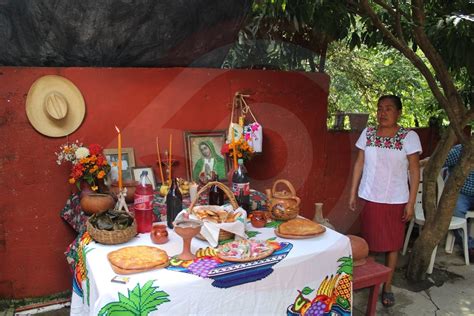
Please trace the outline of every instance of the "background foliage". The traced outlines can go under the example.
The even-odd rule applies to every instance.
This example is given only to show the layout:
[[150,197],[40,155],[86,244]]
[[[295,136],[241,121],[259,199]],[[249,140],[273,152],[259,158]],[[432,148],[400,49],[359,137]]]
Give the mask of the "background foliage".
[[[262,0],[254,2],[251,13],[247,19],[245,26],[240,32],[238,42],[233,46],[223,64],[223,68],[272,69],[291,71],[323,71],[329,74],[331,78],[328,115],[328,127],[333,125],[333,116],[337,111],[370,113],[369,123],[374,123],[375,118],[376,101],[381,94],[395,94],[400,95],[405,106],[401,124],[408,127],[423,127],[432,124],[448,124],[445,113],[440,108],[422,75],[405,57],[385,43],[380,33],[376,31],[366,19],[356,16],[356,11],[351,5],[351,1],[305,0]],[[473,6],[466,1],[426,1],[429,36],[449,67],[465,103],[469,109],[473,101],[474,63],[474,17],[460,12],[470,12]],[[410,25],[404,25],[403,31],[407,39],[411,40]],[[428,64],[420,50],[415,51]],[[399,1],[402,8],[408,5],[405,1]]]

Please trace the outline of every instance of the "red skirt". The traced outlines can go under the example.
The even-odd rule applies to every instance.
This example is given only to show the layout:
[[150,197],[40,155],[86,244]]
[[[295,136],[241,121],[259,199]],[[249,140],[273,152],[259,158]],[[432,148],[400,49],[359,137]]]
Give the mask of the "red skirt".
[[404,213],[405,204],[388,204],[365,201],[365,205],[361,213],[361,219],[362,237],[368,242],[370,252],[387,252],[398,251],[403,247],[405,231],[405,222],[402,221],[402,217]]

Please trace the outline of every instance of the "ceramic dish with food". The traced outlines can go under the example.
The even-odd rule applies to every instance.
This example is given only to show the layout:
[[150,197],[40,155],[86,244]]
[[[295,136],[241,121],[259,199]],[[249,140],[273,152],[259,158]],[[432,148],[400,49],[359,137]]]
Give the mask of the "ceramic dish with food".
[[244,262],[258,260],[267,257],[273,253],[274,248],[269,245],[266,241],[252,240],[234,240],[234,241],[221,245],[217,249],[217,256],[223,260],[227,261],[236,262]]
[[308,219],[301,217],[300,217],[290,220],[279,225],[279,226],[275,231],[275,233],[278,237],[290,239],[301,239],[314,237],[319,235],[325,232],[326,228],[323,226]]

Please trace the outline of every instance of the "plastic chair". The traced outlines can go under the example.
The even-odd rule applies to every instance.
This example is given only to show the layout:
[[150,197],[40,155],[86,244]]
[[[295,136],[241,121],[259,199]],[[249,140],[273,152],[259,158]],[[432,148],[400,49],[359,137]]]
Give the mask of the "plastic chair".
[[[454,235],[452,231],[456,229],[463,229],[463,245],[465,261],[466,265],[469,265],[468,237],[467,234],[467,220],[464,218],[452,217],[448,230],[448,234],[446,242],[445,251],[451,254],[454,247]],[[414,224],[418,224],[420,231],[425,222],[424,214],[422,206],[422,182],[420,181],[415,204],[415,217],[410,221],[405,240],[402,252],[404,256],[407,250],[408,244],[413,228]],[[438,246],[438,244],[432,252],[430,263],[426,273],[430,274],[433,272],[434,264]],[[438,195],[437,199],[439,203],[441,193],[444,188],[444,181],[440,173],[437,180],[438,190]]]
[[472,210],[467,212],[465,217],[467,221],[468,219],[470,223],[470,233],[471,237],[474,237],[474,210]]

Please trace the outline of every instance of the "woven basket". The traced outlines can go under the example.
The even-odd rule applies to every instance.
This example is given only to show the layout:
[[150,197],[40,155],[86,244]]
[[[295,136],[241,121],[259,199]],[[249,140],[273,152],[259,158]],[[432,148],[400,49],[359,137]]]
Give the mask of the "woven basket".
[[[282,179],[278,179],[274,184],[271,193],[272,198],[273,202],[269,210],[272,217],[277,220],[285,221],[296,218],[299,213],[299,209],[300,199],[296,196],[296,192],[292,184],[288,180]],[[279,183],[283,183],[288,187],[290,191],[289,193],[285,191],[277,192],[276,188]],[[289,204],[289,201],[293,201],[297,201],[296,205]]]
[[90,236],[97,242],[104,244],[111,245],[124,243],[128,241],[134,237],[137,233],[136,223],[135,218],[131,226],[125,228],[127,229],[110,231],[106,230],[101,230],[94,227],[90,222],[90,218],[87,221],[87,230]]
[[[215,181],[209,182],[204,186],[197,192],[196,196],[189,206],[188,211],[191,215],[193,212],[193,208],[195,207],[200,195],[205,192],[209,189],[214,185],[218,186],[227,196],[234,210],[235,210],[239,207],[234,195],[231,190],[227,186],[222,183]],[[234,238],[235,234],[229,232],[224,230],[220,229],[219,234],[219,241],[226,240]],[[204,237],[198,233],[197,237],[204,240]]]

